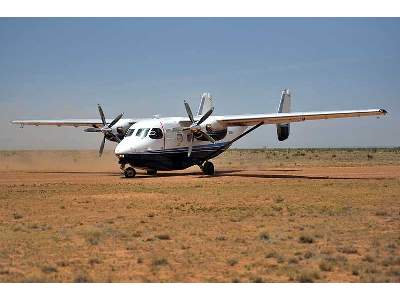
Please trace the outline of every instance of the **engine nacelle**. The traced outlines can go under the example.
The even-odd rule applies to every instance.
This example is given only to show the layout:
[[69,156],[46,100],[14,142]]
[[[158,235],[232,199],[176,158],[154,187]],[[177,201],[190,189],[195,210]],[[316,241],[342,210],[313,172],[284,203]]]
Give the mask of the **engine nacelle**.
[[283,141],[287,139],[289,137],[290,131],[290,124],[281,124],[277,125],[277,133],[278,139],[279,141]]
[[119,120],[112,128],[112,130],[113,134],[117,135],[120,140],[121,140],[124,138],[127,131],[132,125],[133,124],[128,121],[124,120]]
[[[227,134],[227,127],[226,127],[222,125],[218,122],[214,121],[210,123],[202,126],[209,135],[216,141],[221,140],[225,138]],[[204,141],[208,141],[203,135],[199,134],[197,135],[195,134],[196,139]]]

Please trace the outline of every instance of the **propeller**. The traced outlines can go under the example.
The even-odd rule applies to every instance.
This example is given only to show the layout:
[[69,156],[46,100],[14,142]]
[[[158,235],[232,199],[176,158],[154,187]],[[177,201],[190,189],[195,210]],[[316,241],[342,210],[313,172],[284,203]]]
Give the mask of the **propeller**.
[[209,110],[196,122],[194,119],[192,111],[189,105],[185,100],[184,102],[185,108],[189,118],[192,123],[189,127],[185,127],[181,130],[186,131],[191,131],[192,135],[191,134],[191,139],[188,150],[188,157],[190,157],[191,156],[195,135],[201,135],[211,142],[215,144],[215,141],[207,132],[203,131],[200,125],[213,113],[214,107],[213,107]]
[[103,127],[99,128],[90,128],[84,129],[84,132],[102,132],[104,136],[103,137],[100,147],[99,152],[99,156],[101,156],[103,152],[105,144],[105,142],[107,138],[111,138],[118,142],[118,143],[121,141],[119,137],[113,133],[112,128],[122,117],[123,113],[119,114],[118,116],[113,119],[111,123],[107,124],[105,116],[103,111],[100,105],[98,103],[98,108],[100,116],[102,121]]

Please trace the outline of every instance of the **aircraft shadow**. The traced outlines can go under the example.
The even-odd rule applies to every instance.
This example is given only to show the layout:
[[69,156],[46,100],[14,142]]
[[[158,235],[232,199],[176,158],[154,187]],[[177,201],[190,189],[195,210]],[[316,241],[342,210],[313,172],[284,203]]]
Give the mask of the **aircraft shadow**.
[[[324,180],[361,180],[376,179],[374,180],[381,179],[386,179],[381,177],[374,177],[376,178],[371,177],[365,178],[367,177],[352,177],[330,176],[322,176],[324,175],[318,176],[307,175],[285,174],[256,174],[230,173],[226,174],[224,170],[219,172],[216,172],[215,177],[233,177],[254,178],[277,179],[301,179]],[[283,172],[290,170],[279,170]],[[299,170],[292,170],[295,171],[301,171]],[[278,170],[273,170],[276,171]]]
[[[285,174],[252,174],[240,173],[246,170],[236,169],[234,170],[224,170],[218,171],[212,176],[204,175],[201,171],[191,172],[159,172],[156,177],[157,178],[177,177],[194,176],[201,178],[226,177],[258,178],[271,179],[300,179],[323,180],[369,180],[367,179],[381,180],[387,178],[381,177],[352,177],[330,176],[317,176],[307,175]],[[118,172],[85,171],[28,171],[25,173],[38,174],[81,174],[88,175],[111,176],[121,177],[123,179],[132,180],[124,177],[122,173]],[[263,172],[273,171],[274,172],[295,172],[302,171],[299,169],[272,169],[268,170],[261,170]],[[139,172],[136,177],[141,179],[150,178],[155,178],[154,176],[150,176]],[[260,170],[255,171],[260,172]]]

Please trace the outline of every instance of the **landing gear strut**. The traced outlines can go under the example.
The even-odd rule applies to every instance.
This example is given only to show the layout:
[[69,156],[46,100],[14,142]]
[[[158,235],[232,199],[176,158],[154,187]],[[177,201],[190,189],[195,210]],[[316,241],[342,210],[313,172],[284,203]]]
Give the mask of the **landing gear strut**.
[[201,167],[202,170],[205,175],[214,175],[214,166],[212,162],[206,161]]
[[124,174],[126,178],[131,178],[135,177],[136,173],[135,169],[131,167],[129,167],[124,170]]

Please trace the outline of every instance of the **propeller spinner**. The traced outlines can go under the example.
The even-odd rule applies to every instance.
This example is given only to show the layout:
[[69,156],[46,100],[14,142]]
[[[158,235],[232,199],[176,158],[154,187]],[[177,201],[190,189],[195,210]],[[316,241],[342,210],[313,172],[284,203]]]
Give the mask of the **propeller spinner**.
[[186,127],[181,130],[186,131],[191,131],[192,135],[191,136],[191,140],[189,146],[188,153],[188,157],[190,157],[192,152],[193,143],[194,141],[195,135],[201,135],[211,142],[215,144],[215,141],[207,132],[203,131],[200,125],[211,115],[214,109],[212,106],[210,110],[208,110],[196,123],[193,116],[192,111],[189,105],[185,100],[184,102],[185,108],[189,118],[192,123],[193,124],[188,127]]
[[108,124],[106,123],[106,119],[103,111],[100,105],[98,103],[98,108],[100,116],[102,121],[103,127],[101,128],[88,128],[83,131],[88,132],[102,132],[103,134],[103,138],[100,147],[99,152],[99,156],[101,156],[103,152],[105,144],[105,142],[107,138],[111,138],[118,142],[120,142],[121,141],[118,136],[113,133],[112,128],[122,117],[123,113],[119,114],[116,118],[114,118],[112,122]]

